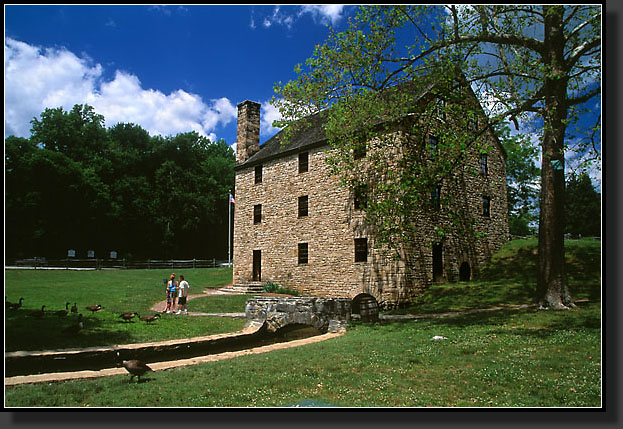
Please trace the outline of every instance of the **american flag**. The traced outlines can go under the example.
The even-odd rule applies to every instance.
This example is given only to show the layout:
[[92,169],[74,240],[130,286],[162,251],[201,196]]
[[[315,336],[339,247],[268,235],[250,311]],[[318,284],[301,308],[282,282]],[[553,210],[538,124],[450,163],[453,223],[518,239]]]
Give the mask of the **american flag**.
[[229,194],[229,201],[231,204],[235,204],[235,202],[234,198],[232,194]]

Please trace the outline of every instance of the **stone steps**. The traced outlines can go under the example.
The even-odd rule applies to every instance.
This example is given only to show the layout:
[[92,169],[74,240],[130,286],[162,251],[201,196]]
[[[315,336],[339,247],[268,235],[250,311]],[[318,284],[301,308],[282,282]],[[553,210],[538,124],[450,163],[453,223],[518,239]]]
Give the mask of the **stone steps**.
[[260,282],[249,282],[251,283],[239,284],[235,284],[230,286],[226,288],[220,290],[233,293],[248,294],[254,294],[263,292],[263,284]]

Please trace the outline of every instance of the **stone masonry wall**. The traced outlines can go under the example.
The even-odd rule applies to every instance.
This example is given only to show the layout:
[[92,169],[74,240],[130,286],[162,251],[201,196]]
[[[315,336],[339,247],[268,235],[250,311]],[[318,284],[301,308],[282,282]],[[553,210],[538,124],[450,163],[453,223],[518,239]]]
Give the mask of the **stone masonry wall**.
[[[330,175],[326,160],[328,147],[309,150],[309,171],[298,173],[298,154],[292,154],[263,164],[262,183],[254,184],[254,166],[236,172],[236,199],[234,225],[233,284],[244,284],[252,281],[253,250],[261,250],[261,282],[273,281],[287,288],[298,290],[305,296],[342,297],[352,298],[361,293],[368,293],[374,296],[384,308],[409,300],[432,282],[432,249],[414,243],[413,254],[419,256],[405,260],[393,260],[374,248],[374,238],[369,236],[364,220],[364,212],[354,209],[352,192],[338,185],[337,178]],[[460,173],[460,188],[444,189],[443,192],[453,192],[475,220],[474,237],[447,237],[443,244],[444,280],[457,281],[460,263],[468,262],[474,271],[508,240],[506,194],[505,161],[499,150],[492,145],[488,158],[488,175],[469,174],[480,169],[479,153],[470,154]],[[368,262],[355,262],[354,238],[368,237]],[[307,217],[298,217],[298,197],[308,195],[309,207]],[[298,264],[298,243],[308,243],[308,264]],[[482,195],[491,197],[491,217],[482,216]],[[262,218],[259,224],[253,223],[253,206],[262,204]],[[435,224],[426,219],[417,219],[432,236]]]

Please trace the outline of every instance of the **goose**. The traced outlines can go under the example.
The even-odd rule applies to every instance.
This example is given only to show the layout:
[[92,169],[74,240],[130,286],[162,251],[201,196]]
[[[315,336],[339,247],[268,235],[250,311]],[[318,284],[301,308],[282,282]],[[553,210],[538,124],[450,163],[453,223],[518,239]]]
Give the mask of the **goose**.
[[57,311],[56,314],[56,315],[60,317],[67,316],[69,312],[69,302],[66,302],[66,306],[65,309]]
[[159,314],[155,314],[151,316],[145,316],[140,318],[140,320],[147,322],[149,324],[159,318],[160,316]]
[[15,310],[19,309],[22,305],[23,299],[25,298],[21,297],[20,298],[18,303],[16,303],[6,302],[6,308],[8,308],[10,310]]
[[85,308],[89,310],[93,313],[94,313],[101,310],[102,308],[102,306],[98,304],[99,305],[93,306],[86,306]]
[[131,375],[129,382],[131,382],[135,375],[137,377],[137,381],[140,382],[140,377],[149,371],[153,371],[147,364],[139,360],[123,360],[122,365]]
[[83,320],[83,316],[81,312],[78,316],[78,320],[77,323],[69,326],[63,330],[63,333],[68,334],[76,334],[81,331],[84,327]]
[[125,320],[125,321],[129,321],[135,317],[139,317],[139,315],[138,313],[134,313],[126,312],[127,313],[122,313],[119,317]]
[[75,304],[71,307],[71,310],[70,308],[71,313],[76,313],[78,312],[77,303],[73,303]]
[[43,305],[40,310],[33,311],[31,314],[32,316],[40,318],[44,316],[45,312],[45,309],[46,305]]

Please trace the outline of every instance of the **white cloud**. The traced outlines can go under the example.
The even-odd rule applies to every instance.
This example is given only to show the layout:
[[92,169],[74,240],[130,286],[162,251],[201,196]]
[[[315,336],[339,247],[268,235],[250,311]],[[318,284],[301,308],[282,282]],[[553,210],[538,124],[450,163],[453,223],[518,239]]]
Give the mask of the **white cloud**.
[[[329,5],[307,5],[301,6],[296,12],[290,8],[286,9],[292,13],[285,12],[280,6],[275,6],[271,14],[263,18],[262,24],[264,28],[269,28],[274,25],[281,25],[290,30],[298,19],[307,14],[311,15],[314,22],[319,24],[326,25],[330,24],[333,25],[337,24],[343,16],[344,5],[327,4]],[[254,16],[251,16],[250,28],[255,29],[256,27]]]
[[303,5],[299,15],[302,15],[306,13],[310,13],[315,22],[318,22],[322,24],[328,24],[335,25],[342,17],[342,12],[344,8],[344,5],[329,4],[327,5]]
[[98,64],[93,65],[91,60],[78,57],[65,49],[44,49],[8,38],[5,42],[5,135],[30,136],[30,119],[38,116],[46,108],[62,107],[68,111],[76,104],[88,104],[94,107],[96,112],[104,116],[108,127],[120,122],[128,122],[138,124],[152,134],[172,135],[193,130],[215,141],[216,137],[214,131],[220,126],[224,126],[236,118],[236,109],[227,98],[212,99],[208,105],[198,95],[179,90],[166,94],[156,90],[143,88],[137,76],[121,71],[116,71],[113,80],[102,81],[102,67]]
[[273,121],[278,120],[282,118],[280,113],[278,109],[269,102],[271,101],[266,101],[261,104],[261,111],[260,118],[261,116],[260,131],[263,136],[270,137],[282,129],[273,127]]

